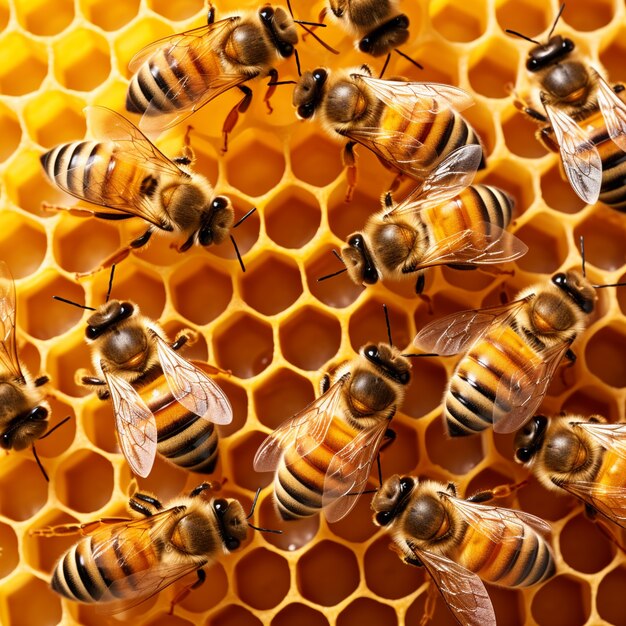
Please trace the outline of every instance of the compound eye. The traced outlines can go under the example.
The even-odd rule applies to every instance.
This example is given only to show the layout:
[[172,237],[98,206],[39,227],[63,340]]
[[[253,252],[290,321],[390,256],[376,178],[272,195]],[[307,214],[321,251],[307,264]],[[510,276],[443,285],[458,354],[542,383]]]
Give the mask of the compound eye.
[[411,491],[413,487],[414,483],[412,479],[408,477],[403,477],[400,482],[400,491],[403,495]]
[[219,517],[223,516],[228,508],[229,505],[227,500],[223,499],[218,499],[213,502],[213,506],[214,510]]
[[407,372],[402,372],[398,377],[398,381],[402,384],[408,384],[410,380],[410,372],[406,371]]
[[574,50],[575,46],[574,42],[570,39],[569,38],[565,38],[562,43],[562,47],[565,52],[570,52]]
[[87,338],[92,340],[98,337],[99,333],[99,329],[97,327],[93,326],[87,326],[85,333]]
[[365,348],[364,352],[366,357],[370,360],[377,360],[379,357],[379,352],[377,347],[375,346],[369,346]]
[[316,69],[312,74],[315,81],[321,84],[323,84],[326,80],[327,76],[327,72],[325,70],[321,69]]
[[567,283],[567,279],[565,274],[563,273],[559,273],[555,275],[554,275],[551,280],[556,285],[560,287],[561,287]]
[[372,43],[370,39],[367,37],[365,37],[360,40],[359,47],[360,51],[367,53],[371,51],[372,47]]
[[273,19],[274,15],[274,10],[269,6],[262,8],[259,13],[260,16],[262,20],[266,22],[270,22]]
[[525,448],[521,448],[516,451],[515,455],[517,460],[522,463],[527,463],[531,458],[531,453],[529,449]]
[[122,302],[120,306],[119,315],[119,319],[124,319],[129,317],[134,313],[134,308],[132,304],[128,302]]
[[233,551],[237,549],[240,545],[240,541],[238,539],[231,537],[229,537],[225,539],[224,544],[228,551]]
[[305,119],[309,119],[314,113],[314,108],[313,104],[307,103],[308,104],[301,105],[298,109],[298,114],[300,118]]
[[284,44],[281,48],[281,53],[283,57],[288,57],[292,55],[294,51],[294,49],[293,45],[289,44]]
[[33,409],[29,415],[29,419],[36,421],[41,421],[46,419],[48,415],[47,409],[41,406],[38,406]]
[[536,58],[530,57],[527,61],[526,66],[527,70],[533,72],[539,69],[540,68],[540,64]]
[[381,526],[385,526],[391,522],[393,517],[391,512],[389,511],[385,511],[377,513],[376,518],[376,522]]
[[1,438],[1,444],[2,448],[7,449],[11,448],[11,441],[10,434],[8,433],[4,433]]
[[224,197],[223,196],[219,196],[214,199],[212,203],[212,207],[213,209],[218,210],[226,208],[228,204],[228,200]]

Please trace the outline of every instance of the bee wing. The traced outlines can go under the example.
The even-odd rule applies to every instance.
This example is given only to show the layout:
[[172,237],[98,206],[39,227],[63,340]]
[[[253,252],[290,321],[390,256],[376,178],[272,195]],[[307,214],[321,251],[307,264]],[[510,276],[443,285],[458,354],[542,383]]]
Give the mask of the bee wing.
[[583,430],[605,449],[613,451],[621,457],[626,459],[626,424],[621,423],[613,424],[608,424],[588,422],[578,422],[574,425]]
[[554,373],[570,344],[566,342],[553,346],[540,354],[526,360],[524,364],[513,372],[510,378],[505,376],[501,377],[496,390],[495,404],[502,409],[502,416],[494,419],[494,431],[501,434],[511,433],[518,430],[535,412],[543,400]]
[[503,263],[514,260],[522,256],[527,252],[528,248],[522,241],[507,231],[493,224],[485,222],[475,226],[477,230],[469,229],[456,233],[438,241],[426,251],[423,258],[414,270],[445,264],[483,265]]
[[157,435],[156,422],[154,416],[136,390],[124,379],[104,371],[104,377],[108,387],[113,406],[117,430],[123,453],[132,471],[142,477],[147,477],[151,470],[157,450]]
[[438,590],[455,618],[461,626],[496,626],[496,618],[492,603],[482,580],[474,573],[446,557],[432,552],[423,551],[413,548],[416,557],[421,561],[433,580]]
[[598,149],[586,135],[584,131],[574,120],[561,110],[545,104],[545,108],[559,146],[563,166],[568,179],[576,194],[589,205],[597,202],[599,196],[602,180],[602,162]]
[[509,318],[515,315],[522,306],[527,303],[531,296],[522,299],[510,302],[504,305],[460,312],[445,316],[426,325],[414,338],[413,344],[426,352],[433,352],[443,356],[456,354],[465,350],[491,328],[500,324],[504,325]]
[[454,151],[439,163],[431,173],[425,178],[424,182],[393,208],[387,215],[398,215],[415,213],[430,205],[443,202],[448,199],[453,197],[470,185],[482,159],[482,148],[474,144],[470,144],[461,147]]
[[3,373],[5,372],[15,379],[23,379],[23,376],[17,354],[15,326],[16,297],[14,280],[10,271],[7,265],[4,261],[0,261],[0,365]]
[[558,485],[597,510],[603,515],[621,527],[626,529],[626,490],[624,487],[605,485],[599,483],[580,481],[567,481],[563,482],[559,482]]
[[347,515],[355,505],[368,480],[373,462],[380,448],[382,439],[386,431],[387,421],[381,420],[379,424],[372,428],[361,431],[353,440],[333,456],[329,465],[324,482],[322,504],[327,522],[334,522],[338,521]]
[[608,133],[613,142],[623,151],[626,151],[626,105],[617,95],[596,70],[598,90],[597,95],[599,106],[607,126]]
[[324,439],[337,409],[343,387],[350,375],[344,375],[333,384],[327,391],[297,414],[283,423],[266,438],[257,451],[253,463],[254,469],[259,472],[275,471],[286,449],[295,445],[300,457],[309,453],[319,446]]
[[219,386],[206,374],[190,362],[182,357],[154,332],[153,335],[156,341],[158,358],[170,390],[178,402],[190,412],[213,423],[223,425],[231,423],[233,418],[232,408],[228,399]]

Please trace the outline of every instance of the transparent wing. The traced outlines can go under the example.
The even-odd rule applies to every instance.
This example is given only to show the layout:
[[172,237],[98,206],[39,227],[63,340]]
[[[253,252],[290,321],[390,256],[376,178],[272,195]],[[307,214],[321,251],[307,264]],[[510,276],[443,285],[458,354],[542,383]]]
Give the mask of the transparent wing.
[[356,504],[359,498],[359,494],[364,490],[370,474],[372,465],[378,453],[388,422],[382,419],[375,427],[362,431],[348,444],[333,456],[325,477],[322,504],[327,522],[336,522],[346,516]]
[[15,380],[24,379],[20,366],[17,354],[15,326],[16,297],[14,280],[7,264],[0,260],[0,373],[5,373]]
[[604,485],[595,482],[575,481],[570,482],[561,482],[557,484],[573,495],[590,505],[610,520],[622,527],[626,529],[626,491],[623,487]]
[[527,252],[528,248],[524,243],[512,234],[493,224],[485,222],[476,225],[476,230],[467,230],[456,233],[439,241],[426,251],[422,260],[414,270],[445,264],[483,265],[503,263],[512,261],[522,256]]
[[452,314],[430,323],[417,334],[413,341],[414,345],[426,352],[433,352],[443,356],[456,354],[465,350],[474,342],[486,333],[489,329],[498,325],[503,325],[521,309],[529,300],[533,296],[511,302],[504,305],[474,310],[470,310]]
[[411,214],[420,211],[427,206],[443,202],[457,195],[464,189],[470,185],[482,159],[482,147],[472,144],[460,147],[440,162],[434,170],[429,174],[421,185],[412,191],[409,195],[390,210],[386,215],[396,215]]
[[299,456],[305,456],[319,446],[323,441],[337,409],[343,387],[350,375],[344,375],[338,380],[323,394],[295,416],[287,420],[269,435],[256,452],[253,463],[254,469],[259,472],[274,471],[278,465],[285,450],[291,446],[295,446]]
[[523,366],[513,372],[510,378],[502,376],[496,389],[495,405],[503,412],[494,417],[494,431],[502,434],[516,431],[535,413],[542,401],[556,369],[569,346],[569,341],[554,346],[533,357],[526,360]]
[[158,358],[169,387],[176,400],[190,412],[213,423],[223,425],[231,423],[233,418],[232,408],[228,399],[219,386],[206,374],[190,362],[182,357],[166,342],[154,332],[153,334],[156,342]]
[[602,180],[602,164],[599,151],[580,126],[570,117],[559,109],[546,105],[545,109],[555,134],[559,147],[564,170],[571,185],[578,196],[589,205],[597,202],[599,196]]
[[446,557],[429,552],[414,549],[415,555],[424,565],[455,618],[463,626],[496,626],[496,619],[494,609],[483,582],[477,575]]
[[109,391],[113,406],[117,430],[122,451],[132,471],[142,477],[146,477],[150,473],[155,457],[157,449],[157,435],[156,422],[154,416],[141,397],[133,387],[124,379],[104,371],[104,375]]
[[588,422],[576,422],[574,426],[582,429],[591,437],[604,448],[613,452],[621,457],[626,459],[626,424],[621,423],[613,424],[608,424]]
[[596,75],[598,88],[597,97],[601,112],[606,123],[608,132],[610,137],[613,141],[621,150],[626,152],[626,105],[599,74],[595,71]]

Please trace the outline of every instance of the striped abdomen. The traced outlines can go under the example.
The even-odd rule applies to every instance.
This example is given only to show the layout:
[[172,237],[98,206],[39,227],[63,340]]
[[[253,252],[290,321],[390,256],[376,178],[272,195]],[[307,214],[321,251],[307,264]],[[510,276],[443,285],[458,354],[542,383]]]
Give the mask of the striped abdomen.
[[610,449],[604,451],[601,465],[593,481],[595,484],[594,490],[594,495],[598,495],[599,499],[602,500],[603,489],[612,488],[626,489],[626,460],[623,456]]
[[[322,498],[326,473],[333,456],[346,445],[352,441],[359,431],[335,416],[330,426],[323,442],[311,452],[303,456],[297,444],[285,450],[274,479],[274,492],[276,505],[279,513],[284,520],[295,519],[316,515],[322,509]],[[301,442],[306,445],[305,440]]]
[[485,223],[493,224],[503,229],[507,227],[511,220],[513,207],[513,199],[503,191],[495,187],[483,185],[470,185],[448,201],[422,210],[421,218],[427,226],[432,240],[430,244],[469,229],[481,234],[485,234]]
[[[161,373],[148,384],[137,386],[139,393],[155,416],[157,428],[157,451],[171,462],[190,471],[207,474],[214,472],[218,457],[218,433],[213,423],[190,412],[173,397],[162,371],[158,368]],[[208,372],[201,362],[193,361],[194,365]]]
[[449,556],[456,562],[476,574],[484,581],[507,587],[526,587],[546,579],[555,573],[555,566],[551,549],[545,539],[528,525],[521,522],[506,521],[500,540],[495,542],[482,533],[475,531],[468,525],[462,540]]
[[41,162],[50,179],[76,196],[98,205],[108,205],[119,206],[121,196],[133,197],[133,190],[140,189],[147,173],[136,166],[124,163],[115,157],[119,149],[113,142],[103,142],[83,141],[62,144],[41,156]]
[[68,550],[57,564],[52,576],[51,585],[54,591],[74,601],[88,603],[101,601],[107,593],[105,600],[130,599],[137,595],[137,589],[144,573],[156,565],[160,559],[155,543],[146,541],[145,530],[128,528],[127,523],[123,522],[106,528],[91,536],[85,538]]
[[[500,384],[509,385],[513,375],[519,376],[525,365],[540,358],[536,351],[515,332],[510,325],[504,328],[500,327],[494,328],[474,344],[459,363],[450,381],[444,400],[444,414],[449,434],[453,436],[469,435],[480,432],[493,424],[494,420],[506,415],[507,407],[498,406],[495,402],[497,389]],[[516,381],[524,388],[532,382],[522,377]]]

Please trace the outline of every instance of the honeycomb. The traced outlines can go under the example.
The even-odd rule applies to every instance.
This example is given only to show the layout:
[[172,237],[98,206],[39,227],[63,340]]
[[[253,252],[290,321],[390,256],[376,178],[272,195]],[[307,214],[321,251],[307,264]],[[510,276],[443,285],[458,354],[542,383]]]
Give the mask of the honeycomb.
[[[124,622],[148,626],[293,626],[418,626],[423,613],[427,584],[425,572],[405,565],[387,548],[391,540],[372,524],[367,495],[346,518],[330,525],[321,517],[288,526],[275,518],[269,488],[262,491],[255,523],[285,530],[283,535],[254,533],[246,547],[208,568],[208,581],[168,613],[172,588],[116,619],[60,599],[47,585],[55,560],[76,538],[32,536],[28,531],[42,526],[121,515],[135,482],[117,446],[110,406],[74,384],[74,371],[89,364],[82,311],[50,300],[53,294],[95,306],[104,301],[108,272],[77,282],[73,274],[90,270],[142,227],[41,212],[41,201],[69,205],[75,202],[46,182],[38,156],[58,143],[81,139],[87,131],[81,108],[98,103],[122,112],[130,58],[143,46],[160,37],[203,24],[205,9],[202,0],[0,0],[0,253],[17,279],[19,352],[32,373],[48,372],[54,390],[52,426],[68,414],[74,418],[37,447],[52,482],[46,484],[29,452],[3,454],[0,465],[0,622],[8,626],[95,625]],[[227,478],[222,491],[250,506],[256,488],[268,486],[272,476],[252,471],[252,456],[268,432],[316,397],[321,371],[353,355],[365,341],[386,341],[382,304],[388,305],[395,344],[404,347],[432,316],[426,304],[401,285],[354,286],[345,275],[320,283],[316,279],[339,268],[331,252],[379,206],[379,195],[393,180],[370,153],[359,150],[359,179],[352,203],[344,203],[347,184],[338,146],[312,122],[297,122],[291,106],[291,87],[277,87],[271,116],[262,101],[263,84],[256,80],[253,104],[234,129],[227,154],[220,155],[222,119],[240,96],[234,89],[209,104],[191,119],[196,168],[232,198],[238,218],[254,206],[259,209],[234,232],[247,268],[242,274],[230,244],[178,254],[159,239],[118,266],[112,296],[133,299],[172,334],[184,326],[198,330],[202,339],[184,354],[233,372],[219,381],[234,404],[234,422],[221,430],[221,460],[215,476]],[[577,238],[585,236],[589,276],[596,282],[626,281],[626,217],[604,206],[584,206],[560,175],[557,155],[547,153],[533,136],[536,127],[515,110],[506,85],[525,85],[524,63],[529,43],[505,35],[506,27],[536,38],[544,36],[558,9],[557,0],[414,0],[401,3],[411,22],[411,40],[401,50],[426,66],[423,72],[396,54],[386,74],[458,85],[475,95],[476,104],[465,113],[484,141],[489,165],[476,180],[499,186],[515,196],[518,213],[512,229],[531,249],[509,276],[437,268],[428,272],[426,287],[436,316],[493,303],[557,271],[580,266]],[[550,521],[559,568],[553,580],[521,592],[488,586],[500,624],[567,626],[626,623],[620,592],[626,583],[626,556],[583,516],[582,506],[571,498],[548,495],[533,478],[507,502]],[[413,474],[458,483],[462,494],[524,479],[527,471],[513,462],[512,436],[483,435],[452,442],[444,437],[439,401],[456,359],[422,359],[414,364],[414,376],[401,412],[393,419],[398,438],[381,456],[384,475]],[[554,380],[544,403],[545,412],[600,413],[612,421],[623,420],[626,395],[626,290],[602,289],[594,322],[575,346],[578,362]],[[569,0],[559,25],[611,82],[625,80],[626,6],[616,0]],[[334,26],[318,31],[342,56],[332,56],[309,37],[299,47],[302,66],[380,64],[356,52],[348,36]],[[202,480],[158,459],[150,476],[135,483],[166,501]],[[159,148],[172,157],[181,150],[185,127],[175,127],[158,140]],[[316,19],[324,3],[292,0],[297,18]],[[258,5],[250,1],[219,0],[217,15]],[[432,624],[456,624],[439,599]],[[292,58],[278,65],[282,80],[298,77]]]

